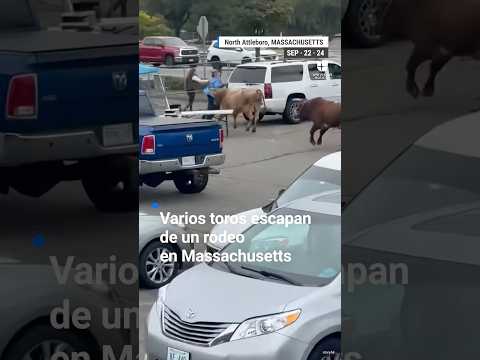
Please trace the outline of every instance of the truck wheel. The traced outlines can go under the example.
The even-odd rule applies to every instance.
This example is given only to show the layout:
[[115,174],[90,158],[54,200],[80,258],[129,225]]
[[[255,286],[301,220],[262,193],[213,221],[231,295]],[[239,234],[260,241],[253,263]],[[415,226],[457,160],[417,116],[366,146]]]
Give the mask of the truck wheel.
[[165,58],[165,65],[170,66],[174,65],[174,59],[171,55],[167,55]]
[[139,270],[140,282],[143,287],[151,289],[158,288],[170,282],[178,273],[180,266],[178,262],[161,261],[160,256],[165,253],[171,254],[177,252],[173,244],[162,244],[158,239],[151,242],[141,253],[139,263]]
[[289,99],[287,102],[283,115],[283,119],[288,123],[292,124],[296,124],[300,123],[299,109],[299,105],[302,100],[298,99]]
[[138,211],[138,165],[135,157],[130,158],[124,157],[119,159],[112,159],[105,161],[99,161],[91,165],[82,179],[83,186],[89,198],[98,210],[106,212],[123,212]]
[[380,1],[362,0],[351,0],[350,3],[349,8],[345,16],[345,20],[348,30],[348,35],[350,35],[354,44],[361,47],[372,47],[379,46],[384,40],[384,35],[379,27],[379,23],[381,23],[382,9]]
[[198,193],[204,190],[207,185],[209,176],[208,173],[197,171],[193,172],[185,173],[177,175],[174,179],[174,183],[179,192],[187,194]]
[[43,324],[39,324],[28,329],[10,345],[3,359],[8,360],[28,359],[49,360],[55,358],[55,354],[63,353],[71,356],[73,352],[79,353],[86,352],[92,358],[98,357],[98,351],[88,338],[70,331],[60,330],[55,329],[51,326]]

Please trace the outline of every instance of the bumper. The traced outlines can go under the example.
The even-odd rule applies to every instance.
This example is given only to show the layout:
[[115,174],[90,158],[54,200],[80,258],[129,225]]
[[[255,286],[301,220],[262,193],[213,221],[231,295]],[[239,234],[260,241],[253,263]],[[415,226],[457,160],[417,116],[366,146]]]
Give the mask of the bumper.
[[156,305],[154,305],[151,310],[148,317],[147,324],[146,352],[148,355],[148,360],[167,360],[167,352],[169,347],[190,353],[190,360],[250,360],[254,359],[271,360],[299,360],[304,359],[308,345],[280,334],[276,333],[271,334],[248,339],[229,342],[211,347],[202,347],[191,345],[171,339],[163,335],[161,328],[160,321]]
[[194,165],[184,166],[179,158],[172,159],[153,161],[144,160],[140,160],[139,171],[141,175],[156,173],[170,172],[177,171],[194,169],[203,168],[214,166],[218,166],[223,164],[225,160],[225,154],[213,154],[211,155],[207,155],[200,161]]
[[50,134],[34,135],[8,134],[0,134],[0,165],[17,165],[47,161],[70,160],[78,160],[112,155],[125,154],[136,154],[138,150],[138,144],[133,143],[133,133],[131,143],[113,146],[104,146],[99,138],[95,130],[84,130],[84,131]]
[[192,56],[184,55],[186,56],[181,56],[175,57],[175,63],[180,64],[194,64],[199,63],[199,56]]
[[266,113],[283,113],[285,109],[286,103],[286,99],[283,99],[275,98],[273,99],[265,99],[265,107]]

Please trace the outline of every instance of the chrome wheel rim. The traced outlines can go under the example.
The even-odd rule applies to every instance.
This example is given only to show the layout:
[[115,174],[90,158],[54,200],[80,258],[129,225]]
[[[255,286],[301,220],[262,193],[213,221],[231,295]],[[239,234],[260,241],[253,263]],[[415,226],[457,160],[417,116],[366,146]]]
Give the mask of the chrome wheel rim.
[[74,351],[73,347],[69,344],[59,340],[46,340],[35,346],[25,354],[22,358],[22,360],[52,360],[53,355],[61,353],[71,355]]
[[290,116],[292,120],[298,121],[299,119],[300,114],[299,112],[300,104],[299,102],[295,102],[291,105],[290,112]]
[[170,254],[172,253],[169,249],[160,247],[152,250],[147,256],[145,265],[147,277],[153,282],[157,284],[161,284],[167,282],[172,276],[174,272],[175,264],[173,261],[162,261],[162,257],[166,257],[167,256],[162,254]]

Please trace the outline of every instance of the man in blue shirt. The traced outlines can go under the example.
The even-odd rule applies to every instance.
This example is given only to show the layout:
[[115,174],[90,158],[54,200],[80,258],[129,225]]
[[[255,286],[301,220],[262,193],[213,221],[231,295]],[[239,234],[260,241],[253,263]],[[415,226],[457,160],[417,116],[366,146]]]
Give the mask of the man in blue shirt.
[[[207,97],[208,101],[208,110],[217,110],[219,106],[215,103],[214,90],[217,89],[225,87],[225,84],[222,83],[221,78],[221,74],[219,71],[215,70],[212,73],[212,77],[208,84],[204,89],[204,93]],[[214,116],[212,115],[205,115],[204,118],[209,119],[210,119]]]

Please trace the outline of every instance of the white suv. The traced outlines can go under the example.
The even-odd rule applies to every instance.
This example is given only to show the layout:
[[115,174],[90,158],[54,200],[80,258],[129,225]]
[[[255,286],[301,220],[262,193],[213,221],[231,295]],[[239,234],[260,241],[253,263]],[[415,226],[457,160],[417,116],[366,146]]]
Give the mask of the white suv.
[[[234,64],[247,63],[253,61],[255,58],[255,48],[244,47],[230,48],[219,48],[217,40],[213,41],[208,50],[207,56],[207,60],[211,62],[220,62],[230,64]],[[260,60],[265,61],[278,60],[279,56],[276,51],[269,49],[260,49]]]
[[308,99],[320,97],[337,102],[341,102],[341,64],[328,59],[315,61],[293,61],[285,62],[279,61],[250,63],[237,66],[229,79],[228,88],[234,89],[241,88],[254,88],[261,89],[264,94],[266,107],[261,115],[270,114],[283,114],[285,121],[292,123],[298,122],[298,99]]

